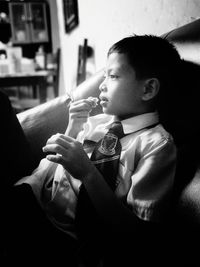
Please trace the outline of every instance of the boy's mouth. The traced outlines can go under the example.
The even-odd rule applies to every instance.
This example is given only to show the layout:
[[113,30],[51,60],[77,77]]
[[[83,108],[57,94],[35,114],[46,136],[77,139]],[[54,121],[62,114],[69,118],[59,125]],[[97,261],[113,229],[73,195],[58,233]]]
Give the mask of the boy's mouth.
[[104,106],[108,101],[109,100],[105,97],[103,96],[98,97],[100,98],[100,105]]

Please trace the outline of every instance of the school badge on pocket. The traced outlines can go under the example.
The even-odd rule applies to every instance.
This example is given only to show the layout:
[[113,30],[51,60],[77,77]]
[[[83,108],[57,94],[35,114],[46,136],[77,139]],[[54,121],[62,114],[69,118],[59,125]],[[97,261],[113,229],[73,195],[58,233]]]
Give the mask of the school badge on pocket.
[[117,144],[118,138],[117,136],[111,133],[109,133],[105,135],[101,143],[101,145],[98,150],[101,153],[108,156],[111,156],[115,154],[115,149]]

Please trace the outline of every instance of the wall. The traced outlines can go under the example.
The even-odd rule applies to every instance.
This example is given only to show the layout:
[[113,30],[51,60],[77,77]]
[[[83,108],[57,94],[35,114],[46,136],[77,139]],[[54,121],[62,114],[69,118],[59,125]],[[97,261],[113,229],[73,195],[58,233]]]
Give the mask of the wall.
[[78,57],[78,45],[83,43],[84,38],[88,38],[88,44],[94,48],[95,52],[94,58],[95,60],[95,69],[98,70],[104,66],[106,58],[106,53],[111,44],[120,39],[126,36],[134,33],[139,34],[154,34],[159,35],[172,29],[183,25],[199,18],[200,10],[200,0],[113,0],[78,0],[79,10],[79,17],[80,23],[78,27],[68,34],[65,33],[64,28],[63,8],[61,0],[57,0],[60,37],[63,61],[64,87],[60,89],[60,94],[71,93],[76,85],[76,77]]
[[[61,47],[61,37],[64,33],[61,31],[60,30],[60,26],[58,22],[58,16],[60,15],[60,11],[58,12],[57,2],[54,0],[47,0],[48,3],[50,8],[50,14],[51,20],[50,18],[51,24],[51,32],[52,32],[51,36],[52,40],[52,45],[53,51],[54,53],[58,50],[57,49]],[[61,89],[65,88],[64,76],[63,69],[64,71],[62,60],[62,56],[60,59],[60,65],[59,82],[59,87],[61,92],[63,92],[60,94],[64,94],[65,92],[65,91]],[[58,1],[61,2],[60,0]]]
[[51,25],[51,29],[52,33],[53,33],[51,37],[52,37],[52,44],[53,52],[56,52],[60,45],[60,38],[58,22],[58,12],[57,5],[55,0],[47,0],[48,3],[50,8],[50,14],[51,20],[50,18]]

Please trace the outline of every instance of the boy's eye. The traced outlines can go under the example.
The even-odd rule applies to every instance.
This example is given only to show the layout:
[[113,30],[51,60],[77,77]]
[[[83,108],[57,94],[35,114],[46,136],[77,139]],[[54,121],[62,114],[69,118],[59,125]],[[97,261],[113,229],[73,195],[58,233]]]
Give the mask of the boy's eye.
[[111,74],[108,76],[112,79],[117,79],[119,77],[117,75]]
[[103,76],[105,80],[107,78],[113,80],[118,78],[119,76],[115,74],[109,73],[108,73],[105,71]]

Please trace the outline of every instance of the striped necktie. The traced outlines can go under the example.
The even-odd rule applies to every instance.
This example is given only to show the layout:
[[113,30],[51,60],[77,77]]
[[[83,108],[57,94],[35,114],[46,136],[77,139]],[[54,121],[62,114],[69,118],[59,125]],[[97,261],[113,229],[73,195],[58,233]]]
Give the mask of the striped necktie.
[[112,124],[110,129],[109,130],[105,135],[102,140],[101,140],[97,143],[91,156],[91,161],[95,164],[96,168],[100,171],[106,181],[113,191],[116,189],[118,183],[116,179],[121,151],[121,145],[120,140],[124,135],[123,129],[121,123],[122,122],[117,121]]
[[[116,181],[117,176],[120,157],[121,151],[121,145],[120,140],[124,135],[123,129],[121,123],[122,122],[114,122],[109,130],[105,135],[100,141],[96,143],[94,150],[91,156],[91,161],[95,164],[96,168],[100,171],[105,180],[114,192],[118,184],[117,179]],[[91,201],[83,184],[82,184],[80,188],[76,212],[76,217],[75,221],[79,238],[84,242],[89,239],[89,240],[97,238],[98,233],[100,233],[102,229],[101,223]]]

